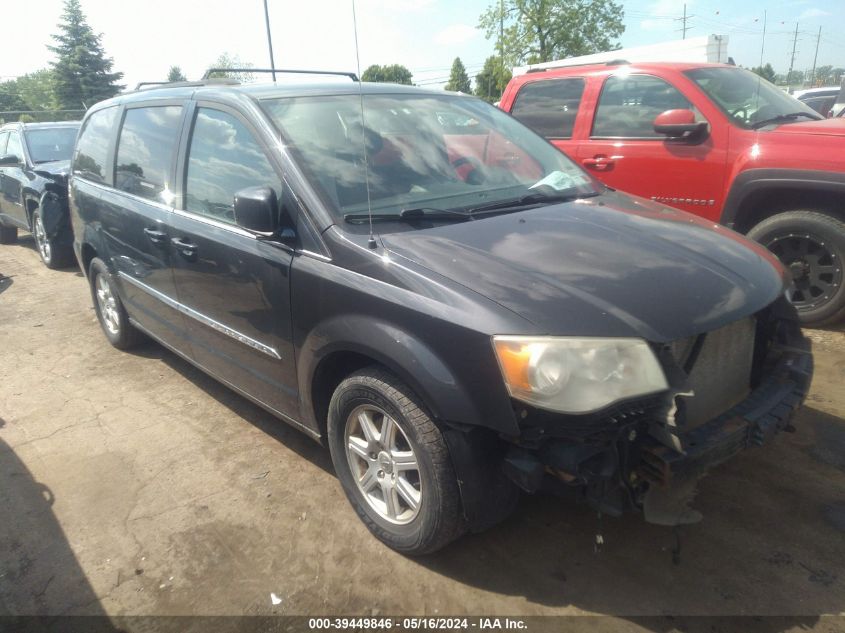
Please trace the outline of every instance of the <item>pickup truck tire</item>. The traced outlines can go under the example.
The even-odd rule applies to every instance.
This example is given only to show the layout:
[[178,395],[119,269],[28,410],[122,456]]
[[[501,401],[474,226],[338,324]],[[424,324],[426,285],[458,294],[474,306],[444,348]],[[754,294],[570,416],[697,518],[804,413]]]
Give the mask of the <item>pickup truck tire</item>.
[[843,267],[845,256],[845,222],[823,212],[808,210],[795,210],[777,214],[754,226],[748,233],[748,237],[757,241],[771,250],[792,273],[794,281],[791,297],[803,325],[815,327],[833,324],[845,318],[845,289]]
[[44,264],[51,269],[58,269],[69,267],[74,261],[73,251],[68,241],[49,237],[46,232],[39,211],[33,211],[31,222],[33,234],[38,252]]
[[458,484],[444,437],[412,390],[391,373],[377,365],[354,372],[339,384],[331,399],[328,414],[328,442],[335,469],[344,491],[359,517],[376,537],[390,547],[405,554],[420,555],[438,550],[464,533],[466,529]]
[[141,332],[132,326],[110,274],[104,262],[98,258],[94,258],[90,264],[88,277],[90,281],[91,292],[95,310],[98,320],[107,339],[115,348],[125,350],[133,347],[143,340]]
[[18,231],[17,227],[9,227],[0,225],[0,244],[12,244],[17,241]]

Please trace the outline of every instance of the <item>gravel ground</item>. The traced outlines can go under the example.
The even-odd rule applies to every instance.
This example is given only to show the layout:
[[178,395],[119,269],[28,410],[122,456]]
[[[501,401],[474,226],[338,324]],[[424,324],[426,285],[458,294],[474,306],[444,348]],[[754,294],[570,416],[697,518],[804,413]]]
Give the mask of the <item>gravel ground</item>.
[[[468,536],[434,556],[411,560],[388,550],[371,537],[344,499],[326,450],[153,343],[127,354],[109,347],[96,322],[85,280],[76,270],[49,271],[41,264],[28,235],[0,251],[0,421],[0,614],[216,615],[265,614],[441,614],[510,615],[601,614],[616,618],[570,620],[567,629],[671,631],[675,615],[779,615],[791,618],[766,621],[766,631],[843,630],[845,619],[817,617],[845,611],[845,331],[810,331],[816,356],[816,374],[806,407],[795,418],[797,431],[725,464],[702,482],[696,506],[706,515],[703,523],[682,529],[680,565],[671,563],[672,533],[633,516],[602,521],[586,507],[543,496],[525,497],[513,518],[484,534]],[[595,553],[594,536],[600,528],[606,545]]]

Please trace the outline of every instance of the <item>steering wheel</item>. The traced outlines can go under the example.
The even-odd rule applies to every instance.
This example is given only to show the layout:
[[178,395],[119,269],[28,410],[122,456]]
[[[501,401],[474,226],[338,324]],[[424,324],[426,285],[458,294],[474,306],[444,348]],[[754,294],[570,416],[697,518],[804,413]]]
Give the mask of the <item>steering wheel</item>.
[[469,184],[477,185],[486,181],[487,177],[483,163],[474,157],[468,156],[463,156],[451,161],[452,167],[456,170],[465,165],[469,165],[473,168],[467,174],[464,180]]

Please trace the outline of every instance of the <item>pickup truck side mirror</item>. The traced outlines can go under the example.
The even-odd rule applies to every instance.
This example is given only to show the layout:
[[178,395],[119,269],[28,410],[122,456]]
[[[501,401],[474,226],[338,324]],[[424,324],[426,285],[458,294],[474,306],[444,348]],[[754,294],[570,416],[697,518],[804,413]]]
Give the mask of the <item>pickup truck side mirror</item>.
[[7,154],[0,157],[0,165],[4,165],[8,166],[13,165],[18,165],[22,163],[19,157],[13,154]]
[[278,200],[275,192],[271,187],[261,186],[242,189],[235,194],[234,201],[234,214],[237,225],[250,231],[269,237],[273,235],[278,227]]
[[674,109],[665,111],[658,115],[655,119],[653,124],[653,128],[656,133],[665,135],[670,138],[675,138],[696,139],[705,134],[708,128],[708,123],[705,121],[696,121],[695,113],[689,109]]

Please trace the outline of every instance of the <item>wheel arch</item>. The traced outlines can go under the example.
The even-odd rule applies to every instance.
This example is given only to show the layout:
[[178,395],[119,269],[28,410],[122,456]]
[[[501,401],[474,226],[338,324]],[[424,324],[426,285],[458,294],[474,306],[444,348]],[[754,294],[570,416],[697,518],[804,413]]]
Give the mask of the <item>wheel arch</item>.
[[757,169],[744,172],[737,177],[730,190],[722,215],[721,222],[739,232],[745,234],[755,225],[781,212],[800,209],[821,211],[845,221],[845,174],[832,172],[822,172],[806,170]]

